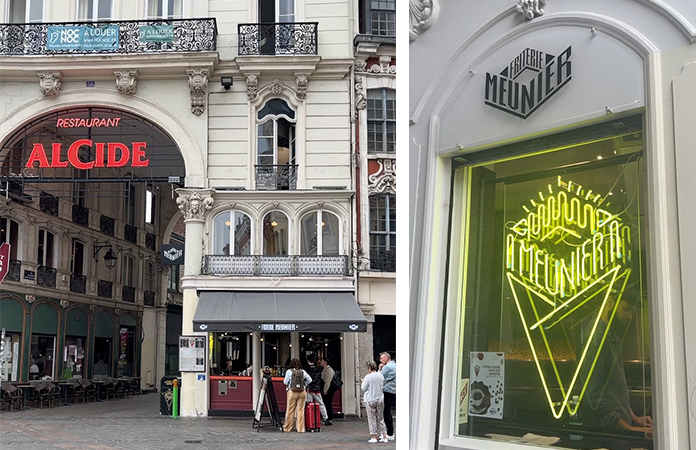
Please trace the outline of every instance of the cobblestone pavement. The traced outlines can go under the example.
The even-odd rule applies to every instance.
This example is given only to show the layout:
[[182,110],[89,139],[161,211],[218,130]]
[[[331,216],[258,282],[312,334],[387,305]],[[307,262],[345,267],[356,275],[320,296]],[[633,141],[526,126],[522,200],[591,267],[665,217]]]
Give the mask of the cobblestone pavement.
[[[354,418],[336,419],[333,426],[323,426],[321,433],[284,433],[272,427],[252,429],[252,419],[219,417],[199,418],[173,418],[159,415],[159,394],[146,394],[138,397],[109,401],[12,412],[0,411],[0,447],[4,450],[221,450],[275,449],[282,450],[332,450],[395,449],[397,442],[370,444],[366,420]],[[399,443],[398,448],[408,448],[405,441]],[[271,423],[265,417],[261,423]]]

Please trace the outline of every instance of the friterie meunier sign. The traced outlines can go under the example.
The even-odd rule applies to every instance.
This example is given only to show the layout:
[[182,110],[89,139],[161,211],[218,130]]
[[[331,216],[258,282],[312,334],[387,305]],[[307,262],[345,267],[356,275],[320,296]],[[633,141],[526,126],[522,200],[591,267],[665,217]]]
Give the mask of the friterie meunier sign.
[[[128,166],[133,167],[146,167],[150,164],[145,152],[147,146],[146,142],[133,142],[128,145],[120,142],[95,142],[90,139],[78,139],[65,148],[61,142],[50,143],[50,158],[43,143],[34,143],[32,150],[25,167],[33,168],[37,162],[39,168],[60,168],[71,167],[84,170],[102,167],[108,167],[112,168]],[[119,127],[121,118],[85,118],[69,117],[56,119],[56,128],[86,128]],[[93,159],[85,160],[80,157],[80,150],[84,147],[90,148],[89,154],[94,155]]]

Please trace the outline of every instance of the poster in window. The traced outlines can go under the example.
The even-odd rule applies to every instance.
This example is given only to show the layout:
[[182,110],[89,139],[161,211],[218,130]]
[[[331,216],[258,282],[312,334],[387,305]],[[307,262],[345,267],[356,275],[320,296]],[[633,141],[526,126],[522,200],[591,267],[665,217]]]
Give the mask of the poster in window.
[[470,352],[470,382],[469,391],[469,416],[485,417],[499,419],[503,419],[504,380],[505,354],[494,352]]
[[205,350],[206,336],[180,336],[179,341],[179,349],[180,371],[185,372],[205,372]]
[[458,393],[459,391],[458,398],[457,408],[458,412],[458,424],[460,425],[468,423],[469,399],[469,378],[462,378],[459,380]]

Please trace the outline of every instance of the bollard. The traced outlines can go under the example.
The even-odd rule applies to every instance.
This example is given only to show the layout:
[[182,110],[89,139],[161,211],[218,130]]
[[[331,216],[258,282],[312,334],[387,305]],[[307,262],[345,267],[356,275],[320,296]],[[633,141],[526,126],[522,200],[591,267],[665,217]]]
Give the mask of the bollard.
[[173,388],[172,409],[172,417],[176,418],[177,416],[178,418],[178,380],[174,378],[173,383]]

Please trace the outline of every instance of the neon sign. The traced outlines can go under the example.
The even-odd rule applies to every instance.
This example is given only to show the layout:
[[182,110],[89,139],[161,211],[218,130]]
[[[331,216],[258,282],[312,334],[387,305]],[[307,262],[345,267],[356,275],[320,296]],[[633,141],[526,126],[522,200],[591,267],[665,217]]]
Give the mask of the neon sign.
[[[631,230],[621,219],[603,206],[606,197],[569,180],[565,181],[560,177],[522,207],[527,215],[515,223],[509,222],[505,238],[505,273],[554,418],[560,418],[565,408],[571,415],[576,413],[605,340],[616,310],[631,273]],[[591,317],[592,335],[598,327],[601,314],[612,291],[619,292],[604,335],[595,355],[589,352],[591,340],[578,353],[577,368],[570,377],[562,375],[557,366],[548,336],[564,319],[585,306],[601,304]],[[547,380],[540,362],[539,353],[548,354],[553,372],[553,380]],[[548,383],[555,380],[564,398],[559,402],[553,400]],[[590,367],[586,380],[581,380],[580,369]],[[575,388],[581,389],[577,401],[570,401]]]
[[[133,167],[147,167],[150,159],[145,159],[146,142],[133,142],[131,148],[124,144],[116,142],[104,143],[96,143],[88,139],[81,139],[72,143],[67,149],[67,159],[64,160],[62,154],[63,150],[62,143],[51,143],[52,153],[50,163],[43,144],[35,143],[25,167],[32,168],[37,161],[40,168],[62,168],[70,166],[84,170],[99,167],[123,167],[129,164]],[[79,151],[82,146],[95,147],[95,156],[93,160],[87,161],[80,160]]]

